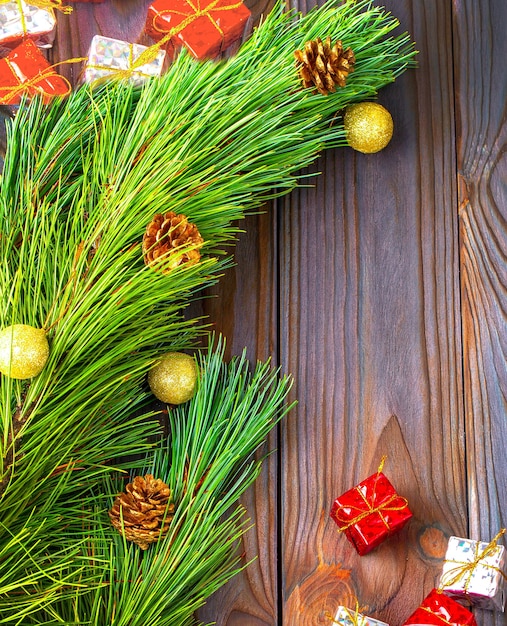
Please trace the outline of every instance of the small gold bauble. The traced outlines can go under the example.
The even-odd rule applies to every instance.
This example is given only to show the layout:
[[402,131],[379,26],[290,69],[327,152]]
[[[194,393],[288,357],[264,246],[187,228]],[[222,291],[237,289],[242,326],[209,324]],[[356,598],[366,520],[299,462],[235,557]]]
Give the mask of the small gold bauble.
[[148,383],[153,394],[160,400],[168,404],[178,405],[187,402],[194,394],[197,379],[198,367],[194,358],[190,355],[179,352],[170,352],[161,356],[159,362],[148,372]]
[[17,379],[27,379],[37,376],[43,369],[49,356],[49,346],[45,331],[25,324],[16,324],[0,330],[0,372],[6,376]]
[[363,153],[374,153],[383,149],[391,140],[393,133],[393,121],[390,113],[380,104],[373,102],[365,102],[348,106],[345,111],[344,120],[344,125],[348,143],[354,149]]

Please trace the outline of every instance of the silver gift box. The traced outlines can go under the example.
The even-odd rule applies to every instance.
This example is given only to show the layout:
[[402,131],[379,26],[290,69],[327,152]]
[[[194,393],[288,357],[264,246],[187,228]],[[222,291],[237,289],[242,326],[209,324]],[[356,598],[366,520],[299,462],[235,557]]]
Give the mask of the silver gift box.
[[29,38],[33,40],[39,48],[51,48],[55,37],[56,18],[53,9],[44,9],[31,5],[23,0],[11,1],[0,4],[0,45],[16,45],[24,39]]
[[83,80],[88,83],[92,83],[116,76],[135,84],[141,84],[148,78],[160,76],[165,68],[166,60],[166,53],[162,50],[158,50],[151,61],[140,66],[135,65],[137,60],[148,47],[137,44],[132,44],[119,40],[97,35],[92,39],[88,54]]
[[340,605],[334,618],[334,622],[343,626],[390,626],[384,622],[368,617],[356,612],[356,611]]
[[448,545],[440,581],[440,588],[448,595],[456,599],[461,599],[465,598],[479,608],[503,611],[505,603],[505,548],[501,545],[496,545],[482,558],[475,565],[471,566],[486,549],[490,545],[486,542],[482,542],[451,536]]

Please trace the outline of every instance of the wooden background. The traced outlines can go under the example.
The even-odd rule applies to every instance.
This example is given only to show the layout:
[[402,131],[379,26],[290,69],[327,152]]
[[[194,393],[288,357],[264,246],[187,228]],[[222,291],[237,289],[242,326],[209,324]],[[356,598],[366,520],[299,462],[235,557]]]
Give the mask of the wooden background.
[[[294,395],[300,402],[269,443],[278,449],[244,502],[255,525],[245,540],[245,559],[259,558],[206,605],[199,617],[226,626],[329,626],[337,605],[358,602],[364,612],[396,626],[401,624],[436,583],[449,534],[488,540],[507,522],[507,375],[505,354],[507,350],[507,159],[506,0],[386,0],[385,4],[417,42],[419,66],[382,91],[379,99],[393,114],[396,136],[384,151],[366,157],[347,148],[324,153],[313,169],[323,173],[308,187],[267,208],[265,215],[248,218],[236,251],[237,266],[198,308],[225,334],[232,354],[247,346],[252,359],[271,356],[296,378]],[[408,500],[415,516],[407,529],[366,557],[359,557],[328,516],[333,499],[373,472],[386,454],[385,473]],[[84,55],[95,33],[138,42],[149,0],[107,0],[102,4],[76,4],[72,16],[60,16],[52,61]],[[479,624],[507,624],[504,614],[475,611]],[[269,5],[268,1],[246,1],[256,19]],[[304,11],[314,2],[296,4]]]

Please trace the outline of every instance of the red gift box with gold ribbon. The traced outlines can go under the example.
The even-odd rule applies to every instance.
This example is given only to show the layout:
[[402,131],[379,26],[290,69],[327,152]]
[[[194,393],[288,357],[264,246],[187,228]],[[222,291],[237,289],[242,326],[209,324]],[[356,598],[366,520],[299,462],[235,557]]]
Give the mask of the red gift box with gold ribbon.
[[382,472],[383,462],[378,471],[336,499],[333,504],[330,515],[354,546],[360,555],[366,554],[375,548],[390,535],[400,530],[409,520],[412,516],[406,499],[398,495],[393,486]]
[[163,40],[164,46],[171,57],[177,49],[185,46],[194,57],[199,59],[213,58],[242,36],[246,22],[250,16],[250,11],[241,1],[229,0],[156,0],[149,7],[145,30],[155,41],[159,42]]
[[433,589],[409,618],[405,621],[403,626],[407,626],[413,624],[426,624],[440,626],[477,626],[474,616],[469,610],[451,598],[436,589]]
[[24,95],[30,97],[41,95],[44,103],[48,103],[54,97],[67,95],[71,89],[69,82],[55,71],[31,40],[26,40],[12,51],[7,57],[0,59],[0,104],[7,104],[12,105],[19,104]]

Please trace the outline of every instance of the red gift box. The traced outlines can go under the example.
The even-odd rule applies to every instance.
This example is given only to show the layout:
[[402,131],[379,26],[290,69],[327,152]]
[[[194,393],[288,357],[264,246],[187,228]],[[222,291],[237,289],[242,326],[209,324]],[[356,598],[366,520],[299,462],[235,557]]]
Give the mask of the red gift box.
[[414,624],[427,624],[439,626],[477,626],[474,616],[469,610],[451,598],[434,588],[412,615],[405,621],[403,626]]
[[199,59],[208,58],[213,58],[242,36],[246,21],[250,16],[250,11],[241,1],[229,0],[156,0],[149,7],[145,30],[157,43],[163,39],[166,50],[171,55],[184,45],[194,57]]
[[0,60],[0,104],[19,104],[24,94],[30,97],[41,95],[44,103],[48,103],[53,97],[66,95],[70,92],[71,88],[67,80],[58,74],[52,67],[41,53],[33,41],[27,40],[18,46],[6,57]]
[[390,535],[400,530],[412,516],[406,499],[398,495],[390,482],[381,471],[382,464],[377,473],[372,475],[335,500],[330,514],[360,555],[366,554],[375,548]]

